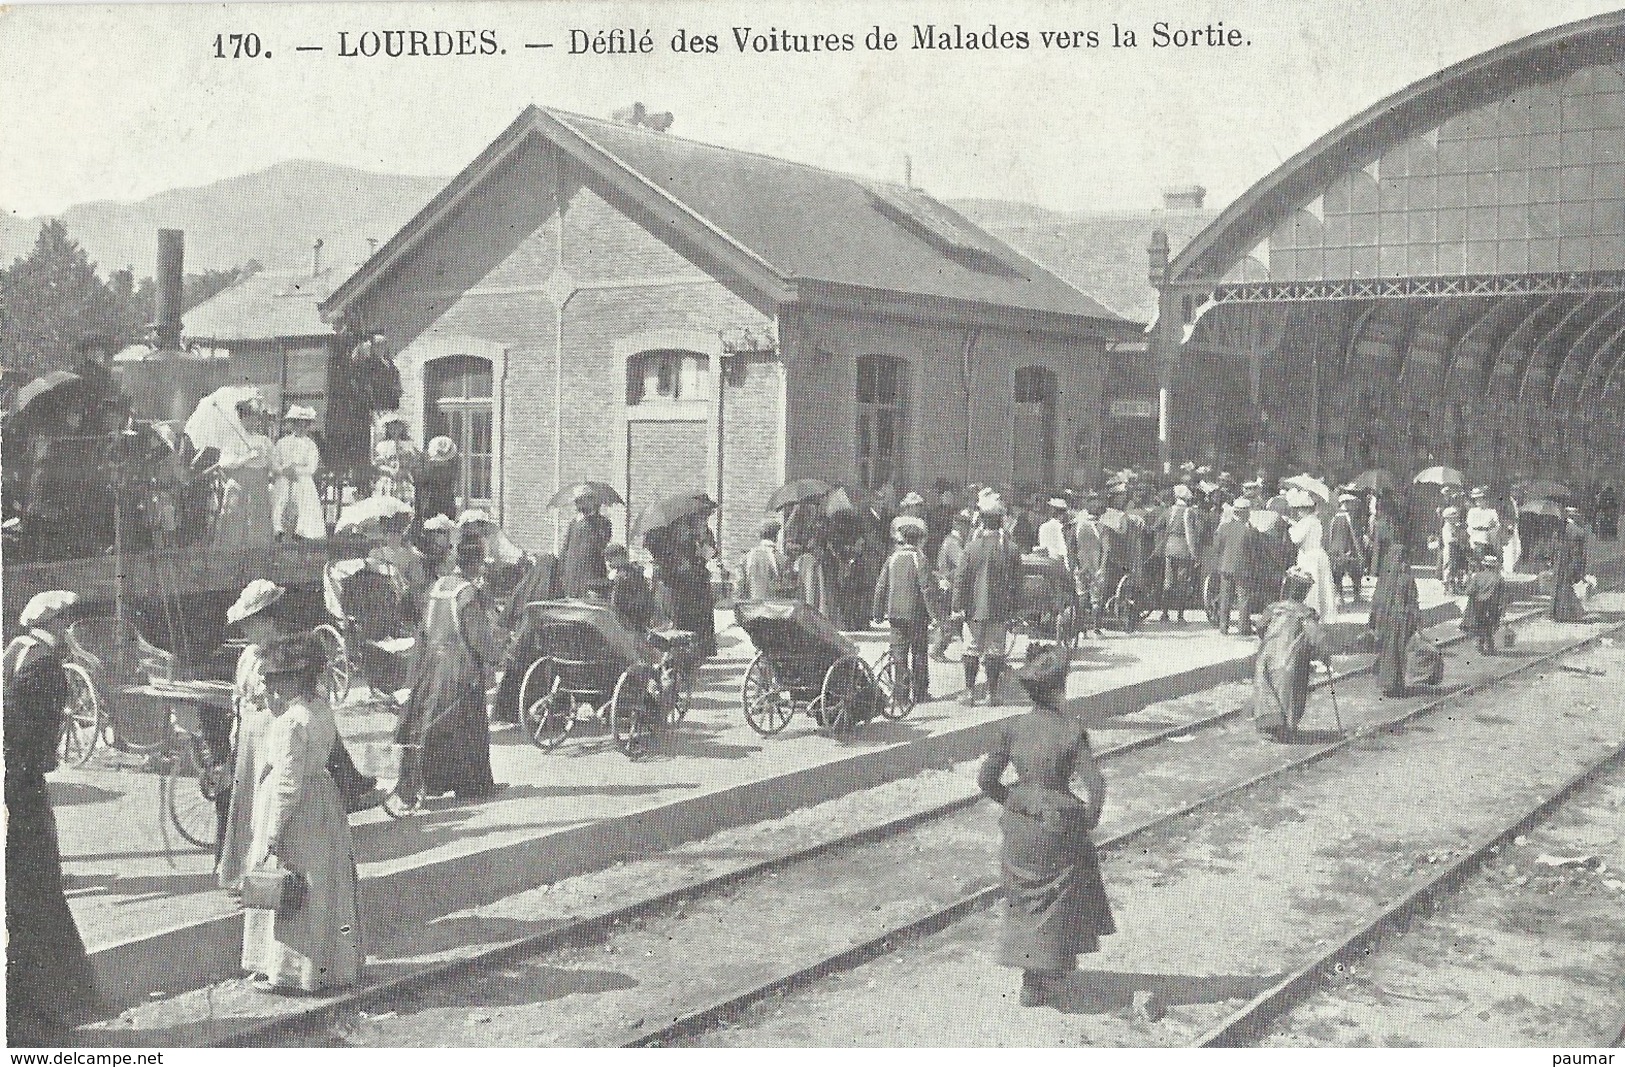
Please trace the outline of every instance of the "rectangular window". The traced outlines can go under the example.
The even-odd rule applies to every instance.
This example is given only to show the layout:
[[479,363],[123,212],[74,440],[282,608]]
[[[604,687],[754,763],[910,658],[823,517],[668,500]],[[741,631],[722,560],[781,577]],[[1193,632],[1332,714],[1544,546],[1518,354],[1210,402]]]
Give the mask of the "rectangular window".
[[906,362],[895,357],[880,355],[864,355],[856,360],[856,391],[857,409],[855,433],[856,459],[859,480],[868,488],[877,488],[888,483],[896,485],[902,476],[901,465],[906,424]]

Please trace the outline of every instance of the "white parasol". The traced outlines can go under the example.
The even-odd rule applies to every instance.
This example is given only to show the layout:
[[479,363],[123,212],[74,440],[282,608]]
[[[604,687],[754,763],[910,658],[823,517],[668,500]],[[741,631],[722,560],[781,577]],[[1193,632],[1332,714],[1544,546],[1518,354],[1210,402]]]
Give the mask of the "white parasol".
[[380,521],[391,516],[412,513],[412,507],[399,499],[391,496],[372,496],[345,507],[338,520],[335,531],[340,533],[361,528],[369,523]]
[[1329,487],[1321,480],[1306,473],[1284,479],[1280,484],[1284,487],[1296,488],[1315,496],[1324,502],[1330,500],[1332,495]]
[[258,402],[262,400],[259,390],[251,386],[224,386],[205,396],[185,423],[184,432],[199,452],[211,447],[216,448],[222,455],[239,453],[249,446],[248,434],[236,411],[236,405],[250,400]]

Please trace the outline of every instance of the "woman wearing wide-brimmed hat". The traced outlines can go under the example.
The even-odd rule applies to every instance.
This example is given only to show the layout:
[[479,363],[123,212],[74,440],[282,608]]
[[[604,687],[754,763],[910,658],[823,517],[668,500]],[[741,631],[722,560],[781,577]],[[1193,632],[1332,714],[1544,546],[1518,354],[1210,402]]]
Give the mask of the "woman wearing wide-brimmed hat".
[[1304,602],[1318,580],[1308,571],[1295,567],[1288,571],[1283,583],[1282,598],[1265,609],[1260,647],[1255,662],[1254,723],[1259,732],[1278,740],[1290,739],[1306,709],[1312,660],[1318,657],[1330,663],[1323,630],[1316,610]]
[[456,493],[458,449],[450,437],[440,436],[430,440],[426,448],[423,466],[415,484],[416,508],[418,520],[421,524],[439,514],[453,520],[457,516]]
[[[1024,1007],[1042,1004],[1075,968],[1077,954],[1098,952],[1100,937],[1116,932],[1091,834],[1099,820],[1105,797],[1105,781],[1092,755],[1088,734],[1080,720],[1061,709],[1069,666],[1067,649],[1055,646],[1033,650],[1016,677],[1035,704],[1030,712],[1006,722],[979,772],[978,783],[983,793],[1003,806],[1001,864],[1007,907],[999,961],[1023,971],[1020,1001]],[[1006,767],[1014,765],[1019,781],[1008,788],[1001,780]],[[1081,777],[1085,796],[1076,796],[1070,783]]]
[[239,890],[246,871],[253,833],[254,797],[263,763],[259,756],[262,738],[271,721],[262,668],[266,649],[280,637],[276,610],[286,590],[268,579],[251,580],[227,613],[227,625],[239,628],[247,642],[237,661],[233,683],[232,702],[236,723],[232,786],[226,793],[227,815],[218,837],[217,860],[218,883],[224,890]]
[[416,481],[424,456],[410,438],[406,420],[398,411],[379,414],[377,421],[381,439],[374,445],[372,456],[374,475],[372,495],[392,497],[413,505],[416,497]]
[[328,534],[320,496],[313,477],[321,464],[320,453],[309,432],[318,418],[313,408],[301,405],[292,405],[282,420],[289,431],[277,441],[273,450],[272,467],[276,477],[273,510],[277,532],[309,540],[324,540]]
[[6,1037],[10,1047],[57,1044],[97,999],[87,955],[64,894],[57,829],[44,775],[55,768],[62,709],[69,699],[68,680],[63,665],[62,639],[78,597],[72,592],[58,590],[39,593],[27,603],[18,621],[25,632],[14,638],[4,652],[4,798],[6,809],[5,909],[6,913]]
[[334,715],[318,685],[327,660],[319,643],[307,633],[280,640],[266,651],[262,668],[271,720],[262,739],[262,777],[255,791],[249,869],[283,867],[300,875],[306,887],[299,905],[275,911],[250,907],[245,913],[241,964],[261,992],[311,992],[354,984],[362,963],[356,865],[344,802],[326,764],[337,733]]

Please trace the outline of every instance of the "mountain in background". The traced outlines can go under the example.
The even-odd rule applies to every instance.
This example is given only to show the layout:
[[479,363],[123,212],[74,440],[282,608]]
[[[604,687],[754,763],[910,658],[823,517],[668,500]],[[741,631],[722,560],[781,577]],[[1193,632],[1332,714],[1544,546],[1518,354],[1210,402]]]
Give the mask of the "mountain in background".
[[[270,271],[293,272],[312,269],[312,245],[321,238],[323,264],[346,272],[369,255],[368,238],[385,242],[446,184],[446,178],[375,173],[318,161],[292,161],[199,187],[170,190],[135,203],[97,202],[73,206],[61,214],[70,236],[84,247],[104,276],[129,265],[138,279],[153,274],[157,228],[168,227],[186,230],[186,271],[234,268],[255,259]],[[1064,212],[1015,201],[977,198],[946,201],[961,214],[1125,317],[1147,323],[1155,313],[1155,296],[1147,280],[1147,249],[1153,229],[1167,229],[1175,253],[1218,214],[1212,210],[1149,210],[1138,212]],[[0,265],[28,252],[36,239],[41,220],[0,213]]]
[[[185,264],[187,272],[236,267],[255,259],[269,269],[310,269],[314,242],[321,238],[324,263],[356,265],[368,256],[368,238],[386,241],[446,183],[446,178],[375,173],[327,163],[300,160],[278,164],[263,170],[197,187],[168,190],[138,202],[101,201],[73,206],[58,215],[104,276],[130,266],[138,279],[154,273],[157,228],[177,228],[186,231]],[[0,214],[0,266],[26,254],[33,245],[43,219],[22,217],[9,213]]]

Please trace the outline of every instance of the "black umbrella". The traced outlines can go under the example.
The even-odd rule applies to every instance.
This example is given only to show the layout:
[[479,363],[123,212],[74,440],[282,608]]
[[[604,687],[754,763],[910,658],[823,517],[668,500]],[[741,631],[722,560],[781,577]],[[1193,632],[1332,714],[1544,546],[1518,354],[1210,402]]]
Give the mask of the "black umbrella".
[[644,509],[638,516],[634,525],[634,532],[642,534],[671,525],[695,515],[707,514],[716,507],[715,503],[703,492],[691,492],[661,498]]
[[598,481],[585,481],[569,485],[559,490],[548,502],[549,508],[559,508],[573,504],[577,494],[583,490],[589,491],[600,506],[624,505],[624,501],[616,490],[606,482]]
[[53,371],[30,382],[19,390],[15,399],[14,414],[20,415],[32,404],[44,397],[58,393],[66,388],[72,388],[83,381],[80,376],[66,371]]
[[1519,489],[1530,497],[1549,500],[1570,498],[1574,495],[1570,487],[1554,480],[1537,478],[1518,482],[1515,487]]
[[781,510],[803,502],[821,500],[832,491],[832,486],[818,478],[801,478],[790,482],[776,490],[768,499],[766,510],[771,511]]
[[1384,469],[1373,469],[1362,472],[1353,482],[1352,486],[1358,490],[1369,490],[1381,493],[1391,493],[1397,491],[1398,485],[1396,478],[1388,471]]

